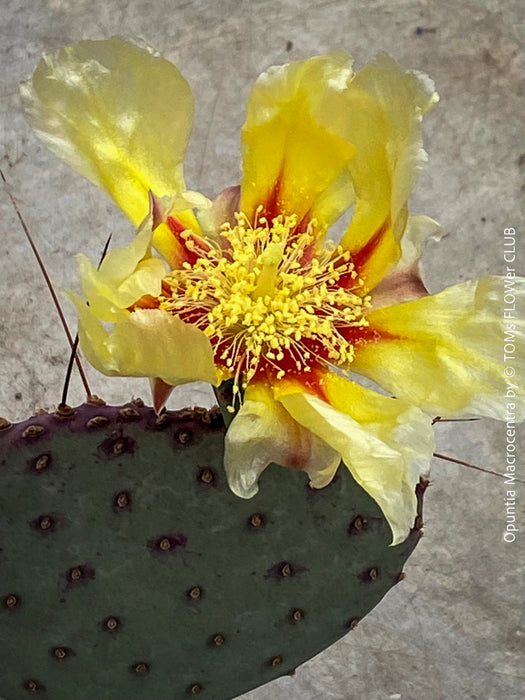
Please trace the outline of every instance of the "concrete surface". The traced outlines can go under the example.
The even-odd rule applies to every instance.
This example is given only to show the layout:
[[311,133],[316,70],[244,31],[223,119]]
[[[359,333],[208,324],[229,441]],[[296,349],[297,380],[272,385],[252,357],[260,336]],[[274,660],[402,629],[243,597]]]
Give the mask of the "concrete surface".
[[[267,66],[340,47],[353,52],[358,67],[383,48],[405,65],[426,71],[435,79],[442,101],[426,121],[426,143],[431,159],[412,199],[412,210],[438,218],[449,234],[426,252],[426,279],[433,292],[455,282],[503,269],[503,228],[518,225],[520,172],[525,160],[519,149],[524,90],[523,7],[519,0],[442,1],[386,0],[263,0],[259,2],[184,0],[1,0],[1,163],[58,288],[75,286],[74,254],[81,250],[96,259],[110,230],[118,242],[130,239],[131,227],[104,196],[48,153],[27,128],[20,112],[18,82],[32,71],[42,52],[81,38],[103,38],[115,33],[140,35],[177,63],[196,91],[197,119],[187,167],[188,185],[210,195],[239,180],[238,132],[244,117],[244,103],[253,80]],[[409,563],[406,578],[350,635],[299,669],[295,678],[286,678],[247,694],[243,699],[362,700],[521,699],[525,694],[523,595],[522,578],[524,531],[513,544],[503,542],[505,488],[502,479],[436,460],[426,502],[426,535]],[[5,193],[0,193],[1,240],[0,275],[0,414],[20,420],[39,407],[52,407],[58,403],[68,352],[58,320]],[[475,423],[443,424],[436,427],[439,449],[501,472],[504,455],[504,425],[485,420]],[[109,380],[89,370],[93,391],[113,403],[148,394],[145,380]],[[210,402],[209,392],[179,391],[172,405]],[[69,393],[73,405],[84,398],[76,377]],[[523,274],[525,250],[521,239],[519,250]]]

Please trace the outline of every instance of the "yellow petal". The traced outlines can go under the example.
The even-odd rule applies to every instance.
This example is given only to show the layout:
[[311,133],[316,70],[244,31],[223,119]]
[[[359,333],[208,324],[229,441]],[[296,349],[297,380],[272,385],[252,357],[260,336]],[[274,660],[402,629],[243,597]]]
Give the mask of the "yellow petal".
[[423,115],[438,99],[431,81],[425,75],[404,70],[392,59],[385,54],[381,54],[356,74],[345,94],[348,138],[356,147],[356,153],[349,165],[356,197],[354,213],[347,231],[342,240],[342,245],[353,253],[359,260],[359,271],[369,290],[383,277],[388,268],[399,259],[401,252],[399,242],[404,232],[407,216],[407,200],[418,174],[427,159],[422,146],[421,120]]
[[417,409],[401,401],[383,396],[343,379],[332,373],[326,373],[322,383],[326,400],[302,391],[299,385],[283,384],[279,391],[279,400],[295,420],[323,440],[339,453],[355,479],[379,505],[391,528],[393,536],[392,544],[397,544],[405,539],[414,523],[417,510],[415,489],[420,477],[428,473],[428,467],[434,448],[433,432],[430,419]]
[[161,281],[166,272],[165,264],[160,260],[156,258],[150,257],[139,262],[134,273],[121,283],[118,289],[119,296],[122,300],[129,299],[134,300],[128,304],[124,301],[125,309],[143,296],[148,295],[156,297],[160,293],[161,285]]
[[372,305],[375,309],[390,305],[403,303],[427,295],[428,291],[422,281],[419,263],[427,239],[439,240],[444,233],[438,223],[426,216],[409,216],[401,244],[402,254],[400,260],[374,288],[372,294]]
[[159,198],[154,193],[150,193],[152,215],[154,232],[152,241],[154,247],[168,263],[171,270],[180,268],[185,259],[183,247],[166,222],[169,217],[175,219],[180,230],[190,230],[199,236],[202,232],[200,224],[192,209],[196,209],[199,217],[205,217],[212,206],[212,202],[198,192],[186,191],[174,197],[167,197]]
[[119,37],[100,41],[81,41],[42,58],[32,77],[22,87],[22,96],[28,121],[48,147],[75,169],[107,192],[137,226],[148,213],[148,190],[153,190],[159,197],[184,190],[183,160],[193,121],[193,99],[188,84],[175,67],[148,47]]
[[110,250],[97,270],[83,254],[77,256],[80,277],[83,290],[93,313],[103,321],[114,321],[119,317],[122,310],[131,306],[144,295],[159,296],[161,289],[162,278],[167,274],[165,264],[159,259],[151,257],[152,226],[151,217],[147,217],[135,237],[127,246]]
[[[357,347],[352,368],[374,380],[386,390],[434,415],[455,416],[472,413],[504,419],[508,400],[505,396],[510,383],[515,396],[516,414],[523,417],[525,400],[523,381],[525,374],[525,325],[521,311],[525,300],[525,278],[505,279],[493,276],[456,285],[437,294],[399,305],[387,307],[369,313],[367,317],[372,328],[385,336],[376,342]],[[513,358],[508,363],[516,375],[509,378],[504,373],[503,353],[506,342]],[[507,312],[515,318],[507,320],[503,314],[508,299],[510,309],[515,303],[515,310]]]
[[111,331],[107,330],[88,305],[77,295],[69,293],[69,298],[75,304],[79,318],[79,337],[81,350],[92,365],[102,373],[111,376],[157,377],[172,386],[200,380],[216,384],[216,376],[211,345],[204,333],[167,312],[157,309],[138,309],[132,313],[124,312]]
[[117,375],[118,371],[108,346],[109,333],[99,319],[92,310],[80,296],[74,292],[66,292],[66,296],[74,305],[77,311],[79,322],[78,334],[79,336],[79,344],[83,354],[91,365],[104,374],[110,376]]
[[312,486],[320,488],[331,481],[340,462],[339,454],[323,441],[294,421],[282,406],[274,400],[270,389],[261,385],[248,385],[244,403],[229,427],[225,440],[225,467],[230,487],[234,493],[243,498],[251,498],[258,492],[258,477],[270,463],[276,463],[280,465],[303,470],[309,474]]
[[330,223],[329,214],[343,209],[350,204],[351,192],[348,177],[345,187],[338,187],[338,196],[342,203],[334,205],[334,192],[330,198],[329,208],[317,207],[318,202],[347,165],[355,149],[340,135],[343,103],[342,95],[351,76],[351,58],[343,51],[309,59],[270,69],[258,78],[247,104],[247,118],[242,131],[243,151],[242,211],[252,218],[258,205],[263,205],[266,215],[296,214],[300,220],[308,214],[317,218],[322,226]]

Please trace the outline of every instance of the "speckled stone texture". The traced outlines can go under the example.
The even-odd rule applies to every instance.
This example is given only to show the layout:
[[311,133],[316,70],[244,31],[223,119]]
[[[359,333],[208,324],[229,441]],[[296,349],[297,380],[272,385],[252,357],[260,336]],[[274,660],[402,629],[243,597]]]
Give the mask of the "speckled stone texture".
[[[110,231],[116,244],[130,240],[132,227],[104,195],[53,157],[30,132],[21,115],[17,84],[33,70],[41,54],[81,38],[103,38],[116,33],[141,36],[178,65],[195,90],[197,117],[186,168],[188,186],[211,196],[240,179],[239,131],[244,119],[244,105],[254,78],[266,67],[340,47],[352,52],[358,68],[383,48],[406,66],[423,70],[434,78],[442,100],[426,120],[425,132],[430,161],[411,200],[411,210],[437,218],[448,232],[440,244],[431,244],[425,255],[426,280],[431,291],[483,274],[504,272],[502,230],[523,220],[519,197],[525,158],[520,152],[525,66],[522,44],[523,8],[519,0],[444,1],[384,0],[279,0],[244,1],[128,0],[3,0],[1,28],[1,164],[58,289],[77,285],[73,256],[81,250],[96,260]],[[503,542],[506,485],[498,478],[436,460],[426,500],[426,536],[409,562],[406,579],[350,635],[287,677],[243,696],[244,700],[443,700],[519,700],[524,693],[522,592],[518,561],[523,558],[523,534],[513,544]],[[0,195],[1,238],[0,415],[21,420],[39,407],[54,407],[59,401],[68,352],[58,320],[5,192]],[[436,425],[438,450],[501,471],[504,463],[505,425],[487,420]],[[138,395],[148,398],[147,381],[108,379],[87,368],[93,391],[116,404]],[[169,406],[213,403],[205,386],[177,390]],[[74,377],[69,402],[80,403],[84,397],[79,380]],[[525,250],[522,230],[518,245],[518,269],[524,270]],[[525,529],[522,508],[517,518]]]

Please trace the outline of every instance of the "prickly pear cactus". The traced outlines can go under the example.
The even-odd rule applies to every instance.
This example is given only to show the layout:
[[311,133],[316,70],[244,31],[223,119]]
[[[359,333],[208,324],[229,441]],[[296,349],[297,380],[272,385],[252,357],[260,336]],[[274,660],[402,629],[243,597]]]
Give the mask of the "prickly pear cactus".
[[247,502],[230,493],[222,468],[224,426],[220,412],[194,409],[156,415],[139,401],[121,408],[86,404],[68,413],[39,415],[17,425],[2,424],[0,442],[0,697],[17,700],[37,695],[48,700],[135,700],[171,700],[198,695],[215,700],[230,698],[287,673],[352,629],[402,576],[402,568],[420,536],[423,484],[419,488],[419,515],[407,541],[390,548],[390,530],[377,505],[353,480],[347,469],[340,469],[331,485],[317,492],[308,486],[306,474],[272,465],[261,477],[259,494]]

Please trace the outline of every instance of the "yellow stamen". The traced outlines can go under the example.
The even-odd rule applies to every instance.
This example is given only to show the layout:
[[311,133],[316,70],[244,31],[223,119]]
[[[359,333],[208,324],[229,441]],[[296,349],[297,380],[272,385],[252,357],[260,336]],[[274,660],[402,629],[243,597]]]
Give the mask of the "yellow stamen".
[[[322,238],[316,230],[316,222],[312,221],[305,232],[296,232],[297,216],[278,216],[270,222],[259,216],[259,209],[253,227],[244,214],[237,214],[237,226],[223,225],[221,234],[230,244],[228,256],[213,248],[199,257],[194,264],[172,272],[165,281],[172,290],[170,297],[161,297],[161,307],[176,314],[192,313],[190,321],[199,327],[221,349],[218,358],[235,380],[236,396],[242,375],[244,387],[255,374],[262,360],[276,371],[277,378],[284,378],[287,370],[279,365],[287,355],[298,371],[310,372],[312,362],[322,360],[304,345],[306,339],[318,341],[331,362],[337,365],[346,365],[352,362],[354,347],[338,330],[351,326],[360,327],[368,325],[363,313],[370,305],[369,298],[362,295],[362,282],[354,269],[349,253],[341,248],[316,250],[315,256],[308,255],[315,241]],[[353,280],[353,289],[336,286],[342,275]]]

